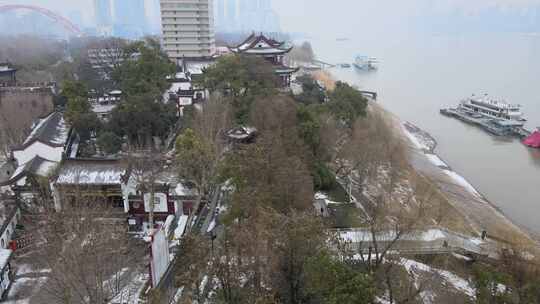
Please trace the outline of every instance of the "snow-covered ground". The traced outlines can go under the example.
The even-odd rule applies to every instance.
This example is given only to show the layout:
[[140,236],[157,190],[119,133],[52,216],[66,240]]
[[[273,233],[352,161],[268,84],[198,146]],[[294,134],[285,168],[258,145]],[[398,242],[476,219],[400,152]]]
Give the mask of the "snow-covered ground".
[[347,203],[343,202],[339,202],[333,201],[329,199],[328,195],[325,195],[327,194],[321,192],[317,192],[316,194],[315,192],[315,199],[318,200],[324,200],[326,205],[337,204],[347,204],[348,202]]
[[448,166],[445,162],[440,159],[437,155],[433,154],[425,154],[429,161],[435,165],[435,166],[447,168]]
[[420,150],[430,150],[430,148],[428,144],[424,142],[419,138],[418,138],[413,134],[404,126],[402,128],[403,132],[409,140],[414,146],[415,147]]
[[46,276],[50,269],[34,270],[29,264],[21,264],[17,269],[14,280],[11,286],[5,301],[2,303],[13,304],[25,304],[30,303],[31,298],[37,294],[48,279]]
[[475,188],[475,187],[470,184],[465,178],[453,171],[447,170],[443,170],[445,174],[449,176],[456,184],[463,187],[472,194],[478,197],[478,198],[482,198],[482,196]]
[[431,267],[427,265],[413,260],[402,258],[400,263],[409,273],[413,273],[417,274],[419,271],[429,273],[434,273],[436,274],[453,288],[463,293],[469,297],[474,299],[476,295],[476,291],[468,280],[462,278],[451,272]]

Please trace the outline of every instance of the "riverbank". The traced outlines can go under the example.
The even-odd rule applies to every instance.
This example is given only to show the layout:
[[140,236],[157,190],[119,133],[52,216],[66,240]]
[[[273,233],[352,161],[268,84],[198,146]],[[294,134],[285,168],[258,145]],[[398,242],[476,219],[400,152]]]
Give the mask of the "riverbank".
[[537,243],[529,233],[514,223],[508,218],[472,184],[458,172],[454,171],[448,163],[435,153],[435,149],[426,151],[425,147],[427,144],[423,142],[425,132],[419,133],[410,132],[410,129],[405,127],[406,123],[402,123],[402,129],[404,136],[408,139],[412,149],[411,153],[412,158],[411,161],[414,168],[429,178],[445,195],[451,205],[455,208],[464,216],[474,229],[475,234],[481,234],[484,230],[491,239],[511,245],[528,247]]
[[[528,232],[512,222],[493,204],[460,174],[454,171],[448,163],[435,153],[437,142],[431,135],[410,123],[404,122],[398,117],[377,104],[370,106],[371,110],[381,112],[388,121],[408,144],[410,152],[410,163],[412,168],[426,179],[437,192],[437,198],[445,201],[440,203],[442,209],[448,207],[442,220],[444,228],[452,229],[478,238],[484,231],[494,240],[500,243],[506,243],[510,247],[516,246],[528,248],[539,245]],[[325,85],[330,83],[329,87],[333,87],[334,79],[332,75],[325,71],[319,71],[314,77]]]

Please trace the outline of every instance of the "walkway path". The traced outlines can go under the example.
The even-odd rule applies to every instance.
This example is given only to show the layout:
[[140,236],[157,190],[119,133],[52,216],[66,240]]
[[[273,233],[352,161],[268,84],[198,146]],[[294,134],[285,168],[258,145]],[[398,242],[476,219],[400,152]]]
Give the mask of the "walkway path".
[[[425,230],[418,230],[404,234],[397,238],[396,232],[391,230],[378,232],[375,238],[378,245],[381,251],[389,247],[390,252],[403,254],[441,254],[454,253],[469,254],[497,259],[499,256],[500,245],[495,241],[491,240],[483,240],[475,238],[441,228],[432,228]],[[356,228],[354,229],[345,229],[335,230],[341,239],[349,242],[355,251],[361,253],[367,253],[374,244],[371,232],[366,228]]]

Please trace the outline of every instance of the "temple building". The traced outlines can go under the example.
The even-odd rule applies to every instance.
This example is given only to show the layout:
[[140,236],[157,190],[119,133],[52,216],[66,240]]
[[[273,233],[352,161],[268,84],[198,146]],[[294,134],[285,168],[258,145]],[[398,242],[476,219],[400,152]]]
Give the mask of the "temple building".
[[291,83],[291,77],[298,69],[284,65],[284,56],[292,50],[292,47],[286,47],[284,42],[279,42],[273,39],[268,38],[262,34],[258,35],[252,34],[243,42],[235,47],[230,48],[233,53],[240,54],[259,56],[265,59],[273,65],[275,73],[279,78],[281,87],[289,87]]

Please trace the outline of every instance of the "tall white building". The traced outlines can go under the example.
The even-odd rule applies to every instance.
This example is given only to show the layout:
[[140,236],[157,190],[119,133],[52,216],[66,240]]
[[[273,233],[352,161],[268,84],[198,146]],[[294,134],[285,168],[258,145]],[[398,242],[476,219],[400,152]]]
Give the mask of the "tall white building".
[[178,63],[184,58],[196,58],[209,57],[213,55],[215,51],[215,35],[213,5],[213,0],[160,0],[161,20],[162,24],[163,44],[164,49],[170,58],[174,61]]

